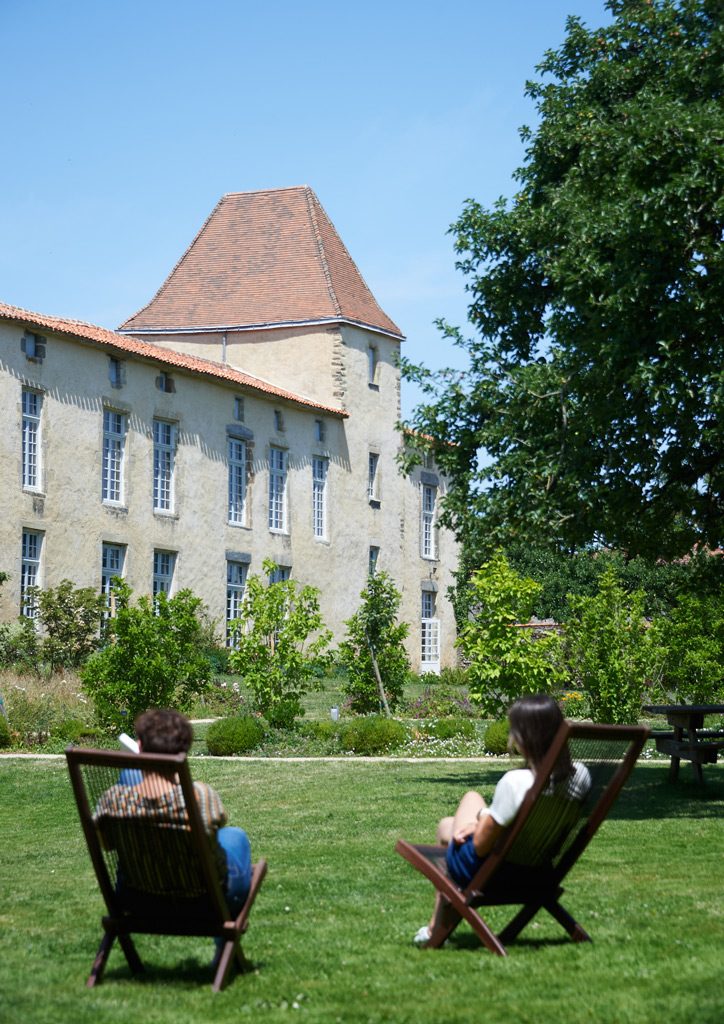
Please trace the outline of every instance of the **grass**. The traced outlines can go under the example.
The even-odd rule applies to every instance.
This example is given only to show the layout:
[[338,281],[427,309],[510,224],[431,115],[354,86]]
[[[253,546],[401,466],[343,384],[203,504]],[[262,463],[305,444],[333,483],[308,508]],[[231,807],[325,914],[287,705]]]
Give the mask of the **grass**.
[[721,821],[724,808],[724,767],[707,767],[705,787],[696,787],[686,765],[678,785],[668,785],[664,763],[641,764],[599,836],[572,873],[566,902],[594,937],[594,944],[571,945],[557,926],[543,917],[526,930],[505,960],[483,952],[463,925],[443,951],[418,951],[409,940],[429,914],[432,887],[392,852],[398,835],[424,840],[466,787],[475,786],[489,793],[506,764],[370,762],[193,761],[193,773],[221,791],[232,821],[248,828],[255,852],[267,856],[271,869],[255,908],[244,950],[259,968],[214,997],[210,990],[209,941],[139,936],[138,947],[149,968],[144,981],[132,980],[119,950],[113,952],[104,984],[92,992],[83,987],[99,937],[102,907],[80,831],[63,762],[0,760],[0,1022],[100,1024],[142,1020],[157,1024],[256,1021],[358,1022],[520,1024],[652,1024],[671,1019],[717,1024],[724,1018],[721,958],[724,925]]

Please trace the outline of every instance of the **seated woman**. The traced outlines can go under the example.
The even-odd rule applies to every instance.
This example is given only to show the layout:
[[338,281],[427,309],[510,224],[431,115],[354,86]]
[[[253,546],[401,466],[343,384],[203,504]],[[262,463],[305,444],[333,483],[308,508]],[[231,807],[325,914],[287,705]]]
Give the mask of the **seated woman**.
[[[226,826],[226,814],[219,796],[214,789],[202,782],[194,782],[194,790],[203,822],[212,844],[229,910],[235,918],[245,903],[250,888],[252,872],[250,842],[242,828]],[[181,787],[161,775],[134,771],[122,774],[118,783],[103,794],[95,810],[94,819],[140,817],[166,824],[184,824],[186,814]],[[149,710],[138,717],[134,724],[140,751],[148,753],[175,754],[189,751],[193,738],[191,722],[183,715],[173,710]]]
[[[512,823],[563,720],[559,706],[552,697],[542,694],[519,699],[509,708],[510,737],[509,744],[517,749],[525,759],[527,767],[508,771],[498,782],[489,808],[479,793],[471,790],[464,795],[454,815],[440,820],[435,841],[447,847],[446,858],[448,873],[461,888],[468,885],[507,827]],[[551,776],[555,784],[567,780],[566,797],[581,801],[591,787],[589,772],[583,764],[572,762],[568,750],[564,748]],[[427,943],[436,925],[444,921],[448,905],[438,893],[431,921],[417,932],[413,941],[420,946]]]

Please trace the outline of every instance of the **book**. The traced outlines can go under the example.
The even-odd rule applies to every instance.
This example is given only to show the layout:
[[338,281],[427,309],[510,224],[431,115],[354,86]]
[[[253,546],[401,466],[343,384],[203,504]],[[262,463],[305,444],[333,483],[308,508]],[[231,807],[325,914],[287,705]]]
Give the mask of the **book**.
[[119,735],[118,739],[121,745],[133,753],[139,753],[139,747],[137,742],[126,733],[124,732]]

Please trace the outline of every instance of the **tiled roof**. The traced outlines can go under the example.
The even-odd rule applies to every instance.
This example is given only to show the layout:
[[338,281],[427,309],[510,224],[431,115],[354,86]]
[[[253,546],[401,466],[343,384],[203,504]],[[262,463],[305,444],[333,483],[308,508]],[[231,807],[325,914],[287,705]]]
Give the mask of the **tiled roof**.
[[401,338],[401,331],[379,306],[313,191],[307,185],[289,188],[224,195],[153,300],[121,325],[120,330],[136,333],[257,328],[325,322],[351,322]]
[[277,387],[261,379],[212,361],[171,350],[80,321],[44,315],[0,302],[0,320],[12,321],[29,328],[34,332],[46,331],[109,347],[117,352],[119,356],[134,356],[149,360],[156,364],[216,379],[305,407],[342,417],[347,415],[342,409],[323,405],[310,399]]

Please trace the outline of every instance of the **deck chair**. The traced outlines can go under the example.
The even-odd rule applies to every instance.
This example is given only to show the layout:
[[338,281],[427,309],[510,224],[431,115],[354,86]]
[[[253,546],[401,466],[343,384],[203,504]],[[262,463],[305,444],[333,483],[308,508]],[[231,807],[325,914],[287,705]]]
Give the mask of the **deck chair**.
[[[185,754],[165,755],[67,748],[66,755],[71,782],[88,848],[108,913],[102,918],[104,933],[86,986],[92,987],[100,982],[114,942],[117,937],[132,973],[143,973],[143,966],[131,937],[133,933],[213,937],[220,941],[213,986],[215,993],[226,986],[234,963],[242,970],[249,968],[241,948],[241,937],[247,928],[250,911],[268,868],[264,859],[254,865],[249,895],[236,920],[231,918],[219,878],[219,868],[201,818]],[[96,813],[102,794],[120,782],[122,772],[133,773],[122,777],[136,783],[149,772],[180,783],[187,814],[174,824]]]
[[[576,942],[591,941],[590,936],[561,904],[562,881],[583,852],[605,818],[632,769],[648,735],[648,728],[563,722],[535,780],[511,826],[507,829],[466,888],[460,888],[447,872],[444,846],[421,845],[399,840],[394,849],[430,881],[450,906],[445,925],[437,925],[425,947],[439,948],[464,918],[484,945],[497,955],[507,956],[506,944],[515,939],[541,909],[545,909]],[[477,908],[494,905],[521,906],[498,935],[489,927]],[[556,762],[567,744],[574,766],[576,779],[585,779],[584,785],[572,786],[570,779],[555,784],[551,778]]]

